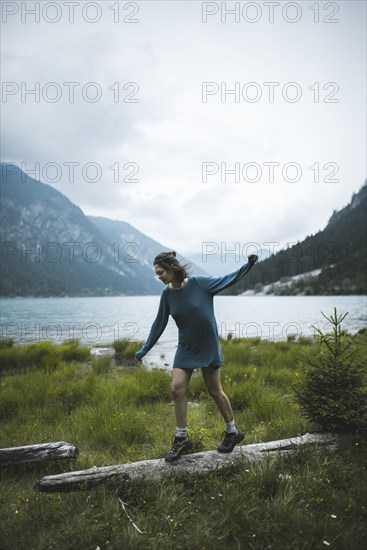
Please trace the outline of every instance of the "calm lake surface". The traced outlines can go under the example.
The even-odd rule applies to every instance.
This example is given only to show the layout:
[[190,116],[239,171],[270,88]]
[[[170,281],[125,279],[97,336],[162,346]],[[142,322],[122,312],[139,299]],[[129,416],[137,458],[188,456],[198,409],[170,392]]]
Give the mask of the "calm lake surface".
[[[0,338],[13,338],[15,342],[22,344],[48,340],[58,343],[76,337],[83,345],[102,346],[122,338],[145,341],[157,312],[160,296],[127,296],[129,297],[41,298],[1,298]],[[367,296],[215,296],[214,301],[215,311],[219,335],[226,338],[229,332],[235,337],[251,337],[255,336],[272,341],[286,340],[288,335],[310,336],[314,334],[313,324],[324,330],[328,328],[328,321],[323,317],[322,312],[330,316],[336,306],[338,314],[349,312],[341,327],[353,334],[367,325]],[[144,359],[147,364],[158,363],[171,366],[177,343],[177,328],[174,321],[170,316],[167,327],[158,342]]]

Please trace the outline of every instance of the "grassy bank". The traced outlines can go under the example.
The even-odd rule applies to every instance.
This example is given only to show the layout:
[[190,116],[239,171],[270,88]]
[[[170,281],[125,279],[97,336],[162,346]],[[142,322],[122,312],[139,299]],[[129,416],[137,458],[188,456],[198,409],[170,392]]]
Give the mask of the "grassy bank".
[[[5,447],[62,440],[75,444],[81,453],[76,460],[4,468],[2,472],[1,523],[1,548],[5,550],[62,548],[79,549],[113,548],[118,549],[218,549],[223,547],[246,549],[314,549],[321,548],[358,549],[365,546],[365,485],[367,449],[362,437],[355,435],[346,439],[345,446],[336,453],[314,447],[300,450],[291,456],[268,460],[257,466],[245,465],[188,481],[176,480],[154,483],[135,484],[131,487],[108,487],[68,494],[39,494],[32,492],[35,480],[50,474],[130,461],[162,457],[170,446],[175,427],[170,387],[170,374],[163,370],[130,367],[121,369],[108,358],[92,358],[86,349],[74,342],[59,346],[44,343],[20,348],[5,347],[0,349],[1,377],[0,411],[2,423],[0,446]],[[293,391],[302,375],[298,362],[302,351],[312,354],[317,351],[312,340],[269,342],[258,339],[233,339],[221,343],[226,364],[222,367],[223,386],[231,399],[237,423],[246,433],[245,443],[295,436],[316,429],[303,416]],[[189,404],[189,429],[196,451],[214,449],[221,440],[224,424],[213,402],[206,393],[200,372],[195,372],[190,383]],[[129,522],[118,501],[118,495],[127,505],[127,511],[144,534],[138,533]],[[364,334],[359,337],[359,361],[365,361]]]

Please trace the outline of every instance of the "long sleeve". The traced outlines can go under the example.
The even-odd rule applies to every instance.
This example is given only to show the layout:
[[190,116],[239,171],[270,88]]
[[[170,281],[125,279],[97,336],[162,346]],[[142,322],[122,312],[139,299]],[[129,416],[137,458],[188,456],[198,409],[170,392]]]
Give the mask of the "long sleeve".
[[250,261],[246,264],[245,264],[238,270],[222,277],[206,276],[199,275],[195,277],[197,281],[203,290],[209,294],[214,295],[218,293],[228,287],[234,284],[242,278],[248,273],[255,263],[256,262]]
[[169,309],[164,292],[162,292],[158,312],[155,320],[152,325],[150,332],[145,344],[135,355],[139,360],[153,347],[160,337],[165,329],[168,321],[169,313]]

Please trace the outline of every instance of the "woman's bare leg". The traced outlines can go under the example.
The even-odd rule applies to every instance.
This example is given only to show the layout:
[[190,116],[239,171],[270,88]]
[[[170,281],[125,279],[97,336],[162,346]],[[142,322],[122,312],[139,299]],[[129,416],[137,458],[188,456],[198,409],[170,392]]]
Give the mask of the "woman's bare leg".
[[177,428],[185,428],[187,425],[187,396],[188,384],[190,379],[192,375],[193,369],[188,369],[174,368],[172,372],[172,392],[174,400],[176,423]]
[[211,396],[215,401],[226,423],[232,422],[233,418],[233,413],[230,401],[228,397],[223,390],[221,383],[220,376],[220,368],[206,367],[208,368],[201,368],[204,381],[208,391]]

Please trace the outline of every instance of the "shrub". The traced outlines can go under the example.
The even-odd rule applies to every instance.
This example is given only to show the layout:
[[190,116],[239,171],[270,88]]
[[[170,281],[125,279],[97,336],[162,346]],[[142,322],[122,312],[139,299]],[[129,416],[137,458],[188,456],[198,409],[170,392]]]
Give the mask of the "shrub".
[[65,361],[79,361],[83,362],[90,359],[90,349],[87,347],[79,347],[79,340],[73,340],[68,342],[67,342],[60,345],[58,351],[61,359]]
[[20,370],[30,367],[49,367],[53,363],[57,363],[58,357],[57,358],[56,346],[50,342],[38,342],[38,343],[17,347],[8,347],[0,349],[0,356],[1,370],[16,369]]
[[20,366],[23,366],[21,361],[22,355],[22,348],[2,347],[0,349],[0,372],[5,371],[9,369],[16,368]]
[[310,346],[313,344],[313,338],[309,336],[299,336],[297,340],[297,343],[301,345],[305,345]]
[[96,357],[92,364],[92,372],[98,375],[101,375],[111,371],[112,366],[112,362],[111,357]]
[[15,369],[20,370],[28,368],[42,368],[47,371],[52,370],[56,368],[60,359],[66,361],[87,361],[90,357],[90,350],[86,347],[79,347],[79,341],[74,341],[66,342],[60,345],[47,341],[42,341],[37,343],[29,344],[24,346],[14,347],[9,346],[5,347],[0,347],[0,358],[1,370],[6,370]]
[[248,364],[250,362],[253,353],[251,348],[251,344],[247,340],[243,340],[239,341],[239,339],[233,338],[224,342],[222,347],[225,363],[238,363],[244,365]]
[[123,357],[129,359],[133,359],[137,351],[140,350],[143,345],[142,342],[127,340],[129,339],[123,339],[121,340],[116,340],[112,345],[116,352],[116,358],[121,358]]
[[112,346],[117,354],[123,354],[123,353],[130,342],[127,340],[121,339],[123,340],[117,340],[113,342]]
[[362,370],[360,362],[354,360],[358,349],[355,344],[355,338],[343,332],[340,326],[347,313],[338,317],[334,307],[334,314],[329,317],[320,312],[332,324],[332,333],[323,334],[316,326],[312,325],[318,334],[317,351],[311,355],[307,355],[304,351],[299,363],[303,373],[303,377],[295,390],[296,396],[308,419],[324,430],[339,432],[347,432],[366,428],[367,418],[366,393],[362,383]]
[[14,342],[12,338],[6,338],[4,339],[0,339],[0,349],[11,348],[13,347]]
[[125,357],[130,359],[134,358],[136,352],[141,349],[142,345],[140,342],[138,342],[132,341],[134,342],[129,342],[125,349],[124,354]]

